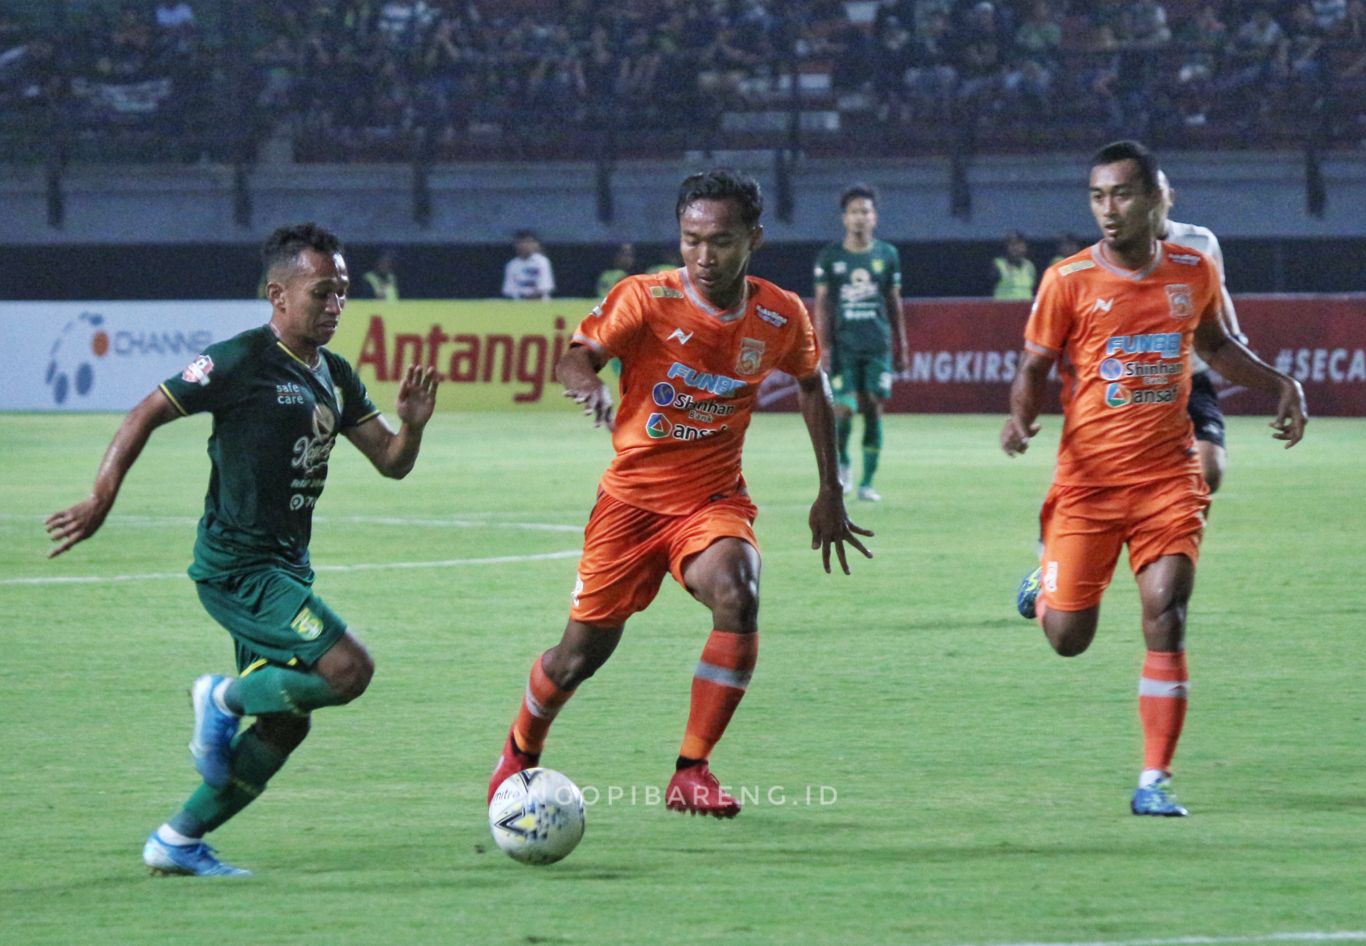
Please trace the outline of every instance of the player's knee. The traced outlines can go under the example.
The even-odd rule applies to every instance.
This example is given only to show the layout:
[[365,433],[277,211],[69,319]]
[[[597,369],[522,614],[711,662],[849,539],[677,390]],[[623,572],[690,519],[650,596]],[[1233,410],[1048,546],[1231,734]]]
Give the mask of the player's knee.
[[745,632],[755,630],[759,605],[758,580],[756,575],[746,573],[729,577],[718,583],[711,597],[711,606],[717,627]]
[[604,661],[592,653],[582,649],[569,649],[563,646],[558,646],[545,654],[542,660],[542,668],[556,686],[564,690],[572,690],[594,675]]
[[1047,640],[1059,656],[1068,657],[1078,656],[1086,651],[1094,638],[1095,630],[1095,621],[1070,619],[1064,620],[1051,619],[1055,612],[1050,612],[1044,618],[1044,629]]
[[328,682],[336,692],[341,703],[348,703],[360,697],[367,689],[373,677],[375,668],[374,661],[364,648],[357,648],[346,663],[328,678]]

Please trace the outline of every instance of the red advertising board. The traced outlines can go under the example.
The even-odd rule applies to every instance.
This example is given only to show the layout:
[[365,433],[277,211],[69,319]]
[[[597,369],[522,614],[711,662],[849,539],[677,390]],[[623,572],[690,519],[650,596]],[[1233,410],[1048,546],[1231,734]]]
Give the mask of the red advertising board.
[[[908,366],[894,384],[890,411],[941,413],[968,412],[1003,413],[1007,410],[1009,386],[1014,377],[1029,307],[1027,303],[974,300],[907,300],[904,308],[909,349]],[[1266,361],[1302,381],[1312,416],[1366,416],[1366,295],[1317,296],[1301,295],[1235,296],[1240,322],[1250,337],[1251,347]],[[1267,395],[1224,385],[1219,394],[1226,414],[1264,414],[1274,409],[1274,401]],[[763,407],[774,410],[796,409],[795,385],[787,378],[773,378],[760,396]],[[1056,387],[1045,410],[1058,411]]]

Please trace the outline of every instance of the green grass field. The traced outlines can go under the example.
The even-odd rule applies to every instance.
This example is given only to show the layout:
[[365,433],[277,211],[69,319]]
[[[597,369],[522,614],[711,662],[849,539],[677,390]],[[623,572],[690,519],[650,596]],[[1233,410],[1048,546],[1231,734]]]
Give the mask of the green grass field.
[[1077,660],[1061,660],[1013,609],[1014,586],[1033,558],[1037,508],[1051,473],[1056,417],[1027,457],[1009,461],[995,446],[999,417],[892,417],[878,486],[887,501],[851,509],[857,522],[877,530],[874,562],[854,561],[854,575],[823,575],[805,528],[815,469],[797,416],[760,416],[746,455],[764,557],[761,661],[748,697],[712,762],[726,783],[751,795],[735,822],[683,818],[646,801],[667,781],[687,711],[688,684],[710,621],[671,581],[652,608],[632,621],[617,655],[559,717],[545,760],[596,795],[583,845],[566,861],[548,868],[521,867],[492,848],[485,825],[484,786],[535,654],[555,641],[564,621],[581,528],[610,446],[568,406],[563,415],[438,415],[417,470],[402,484],[381,480],[348,445],[339,445],[314,531],[319,591],[370,646],[380,668],[368,694],[352,706],[317,713],[313,734],[259,802],[212,837],[225,859],[257,872],[244,882],[149,878],[140,862],[141,841],[190,791],[188,683],[200,672],[231,669],[229,638],[202,611],[184,572],[206,481],[205,419],[183,421],[157,432],[100,535],[49,563],[41,519],[85,494],[117,416],[0,416],[0,798],[0,940],[7,944],[885,943],[954,944],[1204,942],[1366,941],[1366,733],[1362,678],[1365,421],[1315,419],[1303,444],[1287,453],[1269,439],[1264,417],[1231,419],[1231,468],[1214,508],[1191,615],[1192,708],[1177,761],[1177,787],[1192,819],[1136,819],[1126,811],[1140,749],[1135,693],[1142,652],[1134,584],[1122,562],[1093,648]]

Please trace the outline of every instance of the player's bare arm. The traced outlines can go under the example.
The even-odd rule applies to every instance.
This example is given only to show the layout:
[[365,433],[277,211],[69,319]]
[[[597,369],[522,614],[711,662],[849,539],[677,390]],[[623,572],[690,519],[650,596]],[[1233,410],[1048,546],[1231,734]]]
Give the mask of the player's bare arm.
[[58,545],[47,554],[49,558],[56,557],[95,533],[101,526],[113,505],[125,477],[155,429],[180,416],[170,399],[159,389],[152,392],[127,414],[107,449],[100,466],[91,495],[86,499],[47,518],[45,525],[50,539]]
[[1275,430],[1274,439],[1285,441],[1287,449],[1301,440],[1308,420],[1306,404],[1302,388],[1298,381],[1266,364],[1244,345],[1228,335],[1221,322],[1202,322],[1195,332],[1194,343],[1197,351],[1213,369],[1230,382],[1274,394],[1278,397],[1277,417],[1269,424]]
[[832,350],[832,327],[834,319],[829,288],[824,284],[817,284],[815,287],[812,307],[813,323],[822,354],[822,360],[828,371],[830,364],[829,354]]
[[1012,383],[1010,398],[1010,413],[1001,431],[1000,442],[1003,449],[1009,456],[1016,456],[1027,451],[1029,441],[1040,432],[1041,426],[1035,421],[1041,409],[1047,377],[1054,361],[1052,357],[1026,349],[1022,351],[1018,371]]
[[816,454],[820,485],[817,497],[811,508],[809,519],[812,535],[812,549],[821,549],[823,569],[830,573],[830,547],[834,545],[841,569],[846,574],[850,573],[844,546],[846,542],[868,558],[873,557],[857,536],[872,537],[874,532],[858,527],[848,519],[844,504],[843,488],[838,478],[838,465],[835,447],[833,406],[829,383],[824,371],[819,370],[799,381],[798,397],[800,409]]
[[905,371],[909,363],[908,344],[906,336],[902,301],[897,288],[894,286],[888,289],[885,298],[893,340],[893,369],[898,375]]
[[401,480],[413,469],[419,452],[424,428],[433,415],[438,381],[436,370],[431,367],[422,368],[415,364],[410,366],[401,381],[396,401],[396,413],[401,423],[400,430],[394,431],[385,418],[378,414],[358,426],[344,430],[344,434],[371,462],[382,475]]
[[556,366],[556,376],[565,387],[564,396],[570,398],[583,407],[584,414],[594,419],[594,427],[606,426],[608,430],[613,430],[614,408],[610,391],[598,374],[607,361],[602,356],[587,346],[577,345],[570,348],[561,358]]

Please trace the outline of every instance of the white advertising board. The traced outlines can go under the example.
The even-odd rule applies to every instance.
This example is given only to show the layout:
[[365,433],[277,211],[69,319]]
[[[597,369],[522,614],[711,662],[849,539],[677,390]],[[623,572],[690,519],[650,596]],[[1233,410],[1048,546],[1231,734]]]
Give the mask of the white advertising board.
[[123,411],[129,409],[165,379],[180,373],[203,348],[270,320],[269,304],[259,300],[238,301],[74,302],[0,302],[0,410],[45,411]]

